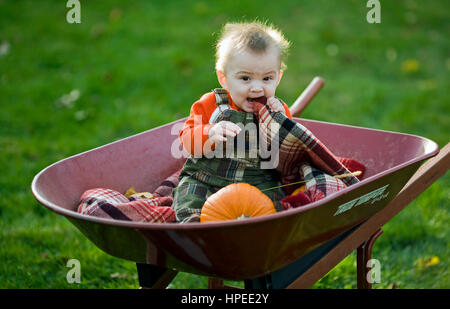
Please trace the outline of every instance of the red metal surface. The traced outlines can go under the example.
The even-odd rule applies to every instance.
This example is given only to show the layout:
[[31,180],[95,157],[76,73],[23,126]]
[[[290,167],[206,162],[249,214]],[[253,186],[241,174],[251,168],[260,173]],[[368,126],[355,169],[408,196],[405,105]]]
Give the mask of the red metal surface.
[[[183,119],[60,161],[41,171],[33,180],[32,191],[38,201],[49,209],[66,217],[101,249],[112,255],[140,263],[146,263],[177,270],[230,279],[251,279],[276,270],[287,265],[342,232],[362,222],[383,208],[398,193],[424,160],[438,153],[438,146],[428,139],[411,135],[301,119],[296,119],[307,127],[338,156],[352,157],[362,162],[367,168],[363,181],[331,196],[302,208],[289,210],[267,216],[236,221],[186,224],[152,224],[110,220],[81,215],[75,211],[79,197],[85,190],[96,187],[104,187],[123,192],[132,185],[139,191],[152,191],[164,179],[182,166],[184,158],[175,159],[171,154],[172,142],[177,139],[178,129],[172,129],[175,124],[184,123]],[[345,205],[350,206],[346,211],[338,213]],[[383,194],[376,195],[377,190]]]

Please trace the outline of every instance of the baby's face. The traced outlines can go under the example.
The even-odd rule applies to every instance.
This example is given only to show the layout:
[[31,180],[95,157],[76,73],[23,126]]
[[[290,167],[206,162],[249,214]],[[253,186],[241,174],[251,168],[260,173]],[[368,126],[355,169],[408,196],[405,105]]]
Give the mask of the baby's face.
[[256,53],[249,51],[243,51],[231,56],[226,66],[226,73],[218,72],[219,81],[224,88],[228,90],[234,103],[241,109],[248,113],[253,111],[254,99],[264,96],[267,98],[273,97],[281,77],[279,53],[276,48],[269,48],[266,52],[260,53]]

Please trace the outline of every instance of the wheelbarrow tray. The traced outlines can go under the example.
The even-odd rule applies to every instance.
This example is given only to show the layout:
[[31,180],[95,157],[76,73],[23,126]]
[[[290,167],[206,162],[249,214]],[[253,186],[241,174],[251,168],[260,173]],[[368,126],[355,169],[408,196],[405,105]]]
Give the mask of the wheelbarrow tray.
[[363,222],[387,205],[397,194],[419,167],[422,161],[438,153],[439,147],[432,140],[412,135],[296,118],[295,120],[308,128],[337,156],[354,158],[367,166],[363,181],[316,202],[300,207],[261,217],[230,221],[182,224],[172,223],[141,223],[100,218],[79,214],[76,210],[80,197],[85,190],[97,187],[102,187],[124,192],[132,185],[139,191],[152,191],[167,177],[182,167],[185,159],[172,156],[171,147],[177,147],[178,132],[185,118],[54,163],[35,176],[32,183],[32,191],[36,199],[43,205],[53,211],[64,216],[78,228],[83,234],[102,250],[111,255],[139,263],[144,263],[175,270],[228,279],[241,280],[256,278],[280,269]]

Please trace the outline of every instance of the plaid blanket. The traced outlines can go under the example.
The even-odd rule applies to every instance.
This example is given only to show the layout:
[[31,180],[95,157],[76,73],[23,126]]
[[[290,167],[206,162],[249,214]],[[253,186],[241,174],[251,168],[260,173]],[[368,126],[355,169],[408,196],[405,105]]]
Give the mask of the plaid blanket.
[[[274,164],[274,168],[281,173],[282,178],[281,180],[282,184],[287,184],[297,182],[301,180],[305,181],[306,190],[298,194],[298,198],[287,197],[281,201],[283,209],[300,206],[321,199],[330,194],[343,189],[359,181],[343,163],[344,162],[350,164],[354,167],[364,169],[363,165],[355,160],[348,158],[341,158],[337,157],[310,131],[302,125],[290,119],[280,112],[273,113],[268,106],[262,103],[256,103],[254,106],[254,112],[258,119],[259,124],[260,136],[267,145],[278,147],[278,152],[274,152],[278,156],[276,160],[271,160]],[[291,194],[299,185],[294,186],[288,186],[284,188],[287,194]],[[349,176],[338,179],[332,176],[349,174]]]
[[156,222],[160,223],[171,222],[175,222],[176,218],[175,211],[170,207],[172,204],[172,191],[178,184],[178,178],[180,171],[177,171],[162,182],[154,192],[152,198],[143,198],[136,196],[128,198],[121,193],[114,190],[102,188],[96,188],[85,191],[81,197],[78,207],[78,212],[82,214],[98,217],[129,221],[144,222]]

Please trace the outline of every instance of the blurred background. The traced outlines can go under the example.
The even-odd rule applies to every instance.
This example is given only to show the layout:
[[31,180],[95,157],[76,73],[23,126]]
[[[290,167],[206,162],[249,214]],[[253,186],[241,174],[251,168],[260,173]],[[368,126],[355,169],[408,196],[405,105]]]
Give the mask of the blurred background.
[[[432,139],[442,147],[449,142],[450,122],[450,101],[448,97],[450,70],[449,18],[450,2],[446,0],[421,1],[415,0],[381,0],[381,23],[368,24],[366,16],[369,11],[364,0],[331,1],[327,0],[277,1],[81,1],[81,23],[68,24],[66,1],[0,0],[0,259],[0,288],[138,288],[136,264],[109,256],[98,249],[64,218],[53,213],[37,203],[31,194],[30,185],[35,174],[55,161],[188,116],[191,104],[204,93],[219,86],[214,71],[214,45],[222,25],[230,21],[248,21],[256,18],[276,25],[292,43],[287,68],[276,94],[290,106],[315,75],[324,77],[325,86],[301,116],[305,118],[419,135]],[[450,288],[449,262],[450,252],[449,214],[450,178],[448,172],[386,225],[383,234],[374,246],[373,255],[381,263],[381,281],[373,288]],[[356,254],[352,253],[312,288],[356,288]],[[208,279],[181,272],[171,284],[171,288],[206,288]],[[81,264],[81,284],[68,284],[66,262],[77,258]]]

